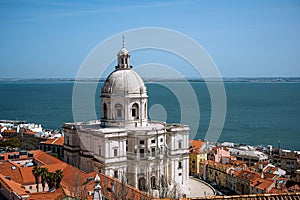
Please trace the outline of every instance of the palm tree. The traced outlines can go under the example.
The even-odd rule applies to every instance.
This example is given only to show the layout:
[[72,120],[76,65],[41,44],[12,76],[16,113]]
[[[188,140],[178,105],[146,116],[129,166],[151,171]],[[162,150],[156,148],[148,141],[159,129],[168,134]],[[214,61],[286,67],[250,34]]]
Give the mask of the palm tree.
[[53,172],[48,172],[46,176],[46,181],[48,185],[49,190],[52,189],[55,185],[55,181],[56,183],[55,178],[55,176]]
[[38,166],[34,166],[33,171],[32,169],[33,176],[34,174],[36,184],[37,192],[39,192],[39,187],[41,172],[42,172],[40,167]]
[[43,193],[45,188],[46,183],[46,179],[47,175],[49,172],[47,168],[41,168],[41,183],[42,181]]
[[63,174],[61,170],[59,169],[57,170],[56,170],[54,174],[56,186],[56,188],[59,188],[60,186],[60,184],[64,175]]

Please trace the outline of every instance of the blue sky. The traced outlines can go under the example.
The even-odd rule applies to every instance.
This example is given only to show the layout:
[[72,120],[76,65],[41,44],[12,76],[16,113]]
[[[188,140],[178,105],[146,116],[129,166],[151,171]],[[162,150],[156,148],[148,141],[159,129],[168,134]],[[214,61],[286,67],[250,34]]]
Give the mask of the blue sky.
[[111,36],[129,29],[144,27],[162,27],[176,30],[190,36],[205,48],[217,65],[223,77],[256,77],[285,76],[300,76],[300,1],[277,0],[267,1],[244,1],[236,0],[216,1],[212,0],[202,1],[98,1],[94,0],[89,1],[13,0],[1,0],[0,5],[0,65],[1,73],[0,78],[18,78],[75,77],[77,70],[84,59],[93,48],[101,42]]

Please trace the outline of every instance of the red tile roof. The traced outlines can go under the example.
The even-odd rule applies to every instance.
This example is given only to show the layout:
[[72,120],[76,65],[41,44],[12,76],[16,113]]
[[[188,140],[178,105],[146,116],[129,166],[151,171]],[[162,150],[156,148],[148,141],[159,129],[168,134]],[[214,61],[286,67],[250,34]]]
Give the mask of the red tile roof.
[[238,177],[243,179],[246,180],[252,181],[253,180],[259,177],[260,177],[259,174],[256,173],[248,170],[243,170],[239,173]]
[[4,130],[3,133],[16,133],[18,131],[14,130],[11,130],[7,129],[9,130]]
[[7,161],[3,161],[1,162],[0,163],[0,174],[4,176],[10,176],[11,180],[12,180],[20,184],[24,183],[23,182],[22,173],[21,175],[20,169],[21,168],[17,167],[13,164]]
[[30,194],[30,197],[25,200],[44,200],[48,199],[55,200],[60,200],[64,198],[65,196],[66,198],[66,194],[65,194],[63,189],[61,188],[56,189],[55,191],[51,192],[42,192],[34,193]]
[[29,191],[24,188],[23,188],[21,184],[15,182],[15,181],[7,179],[6,177],[1,174],[0,175],[0,179],[1,185],[2,185],[10,192],[14,192],[20,196],[26,195],[29,194]]
[[37,134],[36,133],[36,132],[31,131],[28,131],[24,132],[24,134],[33,135]]
[[62,161],[57,158],[54,157],[40,150],[32,150],[34,151],[29,151],[33,153],[34,157],[34,159],[43,164],[44,165],[48,165],[52,164],[63,163]]
[[[93,191],[94,181],[86,181],[90,178],[89,180],[93,180],[96,174],[95,172],[90,173],[88,174],[82,171],[77,168],[65,163],[58,159],[42,151],[38,150],[30,151],[33,155],[33,159],[37,161],[41,167],[46,167],[51,173],[58,169],[62,170],[63,176],[61,183],[62,189],[57,189],[54,193],[44,192],[30,194],[30,198],[27,200],[42,199],[61,199],[65,196],[71,196],[78,187],[82,187],[83,190],[86,185],[89,191]],[[22,167],[19,165],[12,163],[8,161],[2,161],[0,164],[0,172],[1,176],[10,176],[13,187],[12,190],[17,192],[21,187],[23,185],[35,184],[35,178],[32,172],[33,167]],[[111,182],[114,181],[115,185],[115,191],[120,190],[121,185],[120,181],[104,175],[102,174],[98,174],[101,178],[101,185],[103,194],[107,197],[112,199],[116,197],[109,191],[111,188]],[[127,185],[126,187],[127,193],[127,199],[131,199],[135,200],[142,199],[151,199],[148,195],[142,192],[131,186]],[[19,191],[25,192],[24,188]]]
[[278,189],[274,187],[267,193],[272,194],[276,194],[287,193],[288,191],[286,187],[281,187],[283,188]]
[[201,148],[205,143],[205,141],[199,140],[189,140],[189,141],[191,145],[192,146],[197,148]]
[[63,146],[64,144],[64,137],[58,137],[60,138],[56,138],[45,140],[47,141],[40,142],[40,144],[45,144],[56,145]]
[[250,185],[254,187],[262,190],[266,190],[270,189],[270,187],[274,184],[274,180],[266,179],[260,178],[262,177],[259,177],[255,178],[255,179],[251,181]]
[[202,147],[205,143],[205,141],[197,140],[189,140],[191,148],[190,147],[190,152],[196,154],[203,153],[205,152],[201,149]]

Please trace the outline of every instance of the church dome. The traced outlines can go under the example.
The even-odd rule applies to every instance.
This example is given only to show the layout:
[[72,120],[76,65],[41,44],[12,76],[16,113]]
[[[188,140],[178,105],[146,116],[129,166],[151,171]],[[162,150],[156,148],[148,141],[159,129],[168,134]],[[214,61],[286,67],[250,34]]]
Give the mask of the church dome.
[[141,78],[134,70],[130,69],[124,70],[125,69],[121,70],[116,70],[110,74],[106,80],[102,89],[102,94],[106,93],[107,94],[123,94],[121,95],[128,94],[139,94],[144,93],[146,89],[143,81]]

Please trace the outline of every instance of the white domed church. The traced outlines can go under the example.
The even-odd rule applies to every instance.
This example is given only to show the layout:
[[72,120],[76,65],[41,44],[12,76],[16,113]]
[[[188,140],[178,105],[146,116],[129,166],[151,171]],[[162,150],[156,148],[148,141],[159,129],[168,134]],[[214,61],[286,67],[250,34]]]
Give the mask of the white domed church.
[[64,143],[64,158],[66,162],[75,166],[87,172],[96,171],[112,177],[120,179],[125,176],[129,184],[141,190],[148,192],[157,196],[162,196],[162,192],[176,187],[177,191],[182,195],[189,193],[189,141],[189,126],[180,124],[167,124],[166,122],[150,121],[147,116],[148,104],[148,100],[147,89],[142,79],[132,68],[130,64],[130,53],[125,49],[123,41],[123,46],[118,54],[117,65],[114,70],[107,78],[101,90],[101,120],[86,122],[65,123],[63,127],[65,140]]

